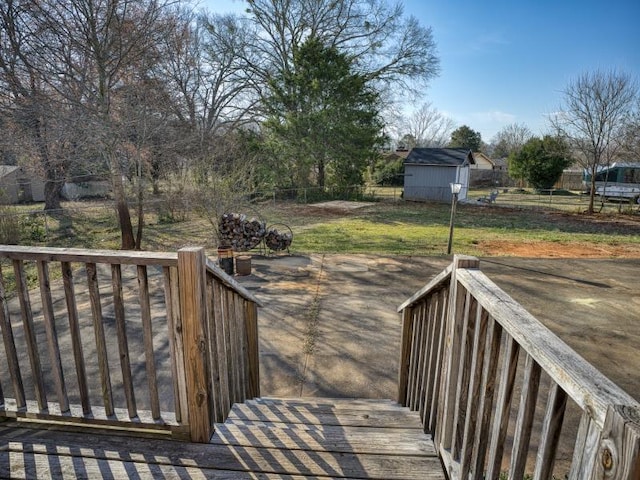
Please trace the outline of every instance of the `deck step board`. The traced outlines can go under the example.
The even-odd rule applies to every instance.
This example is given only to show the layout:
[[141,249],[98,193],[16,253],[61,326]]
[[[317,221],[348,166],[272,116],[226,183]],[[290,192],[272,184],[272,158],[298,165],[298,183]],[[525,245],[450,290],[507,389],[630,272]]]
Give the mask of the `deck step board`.
[[442,465],[429,435],[424,434],[416,414],[389,401],[356,400],[352,406],[346,400],[302,399],[260,399],[234,406],[227,422],[215,425],[216,430],[209,444],[197,444],[161,438],[141,438],[126,436],[119,433],[66,431],[60,427],[24,428],[17,420],[0,424],[0,472],[9,472],[11,478],[204,478],[233,480],[243,478],[290,478],[295,480],[306,478],[378,479],[383,480],[406,479],[445,480]]
[[380,430],[375,432],[363,431],[359,429],[355,430],[348,427],[326,427],[321,430],[305,430],[267,426],[222,424],[216,426],[216,433],[212,439],[212,443],[239,446],[251,446],[267,448],[280,448],[292,450],[303,450],[352,453],[389,454],[414,455],[419,456],[435,456],[436,454],[431,437],[415,430],[399,431],[391,433]]
[[386,399],[369,399],[347,398],[328,398],[306,397],[285,397],[281,398],[271,397],[262,397],[246,401],[247,404],[255,403],[263,405],[278,405],[290,407],[303,406],[320,408],[347,409],[355,410],[356,409],[368,409],[402,411],[406,408],[396,402]]
[[255,449],[272,452],[271,464],[285,462],[282,466],[288,473],[336,478],[423,479],[445,479],[431,436],[424,433],[418,414],[389,400],[343,399],[261,398],[234,405],[226,421],[216,425],[211,443],[232,448],[243,462],[250,467],[255,461],[250,453]]
[[308,406],[302,405],[290,407],[283,405],[265,405],[255,402],[251,404],[236,404],[232,409],[228,418],[236,420],[276,422],[299,424],[310,424],[346,426],[397,427],[422,429],[418,413],[406,410],[394,411],[371,408],[367,410],[359,409],[327,409],[323,407]]

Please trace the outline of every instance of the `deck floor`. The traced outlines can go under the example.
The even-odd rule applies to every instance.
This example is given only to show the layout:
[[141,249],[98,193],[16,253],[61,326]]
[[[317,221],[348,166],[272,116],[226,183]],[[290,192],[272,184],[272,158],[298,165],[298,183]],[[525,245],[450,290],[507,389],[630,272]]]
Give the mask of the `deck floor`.
[[53,478],[93,479],[98,478],[120,479],[125,478],[204,478],[227,479],[254,478],[311,478],[446,479],[430,436],[423,433],[418,415],[392,402],[379,400],[283,399],[260,399],[235,406],[224,424],[218,424],[210,444],[195,444],[156,438],[142,438],[101,432],[71,431],[13,421],[0,424],[0,478],[36,479]]

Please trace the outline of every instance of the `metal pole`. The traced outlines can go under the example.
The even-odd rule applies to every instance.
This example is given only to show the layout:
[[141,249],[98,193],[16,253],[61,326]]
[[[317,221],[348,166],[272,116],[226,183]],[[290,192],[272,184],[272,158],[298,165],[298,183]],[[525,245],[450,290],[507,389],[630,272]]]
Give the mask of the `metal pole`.
[[449,236],[447,250],[447,254],[450,255],[452,250],[452,246],[454,226],[454,221],[458,194],[453,192],[452,196],[451,213],[450,217]]

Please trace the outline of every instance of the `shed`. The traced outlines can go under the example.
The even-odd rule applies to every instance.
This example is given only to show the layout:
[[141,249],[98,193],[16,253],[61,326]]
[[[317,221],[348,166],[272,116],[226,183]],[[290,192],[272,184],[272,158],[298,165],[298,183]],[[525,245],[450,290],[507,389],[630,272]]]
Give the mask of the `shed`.
[[107,198],[111,192],[111,182],[106,179],[104,175],[83,175],[79,176],[75,176],[72,181],[65,182],[61,192],[63,197],[68,200],[73,200],[97,198]]
[[409,200],[428,200],[446,202],[450,202],[452,198],[450,183],[459,183],[463,185],[458,197],[461,201],[467,197],[469,178],[469,167],[475,163],[472,153],[469,149],[453,148],[413,148],[404,162],[405,169],[404,184],[404,199]]
[[44,182],[40,179],[28,173],[21,166],[5,165],[0,165],[0,203],[10,204],[34,202],[44,201]]

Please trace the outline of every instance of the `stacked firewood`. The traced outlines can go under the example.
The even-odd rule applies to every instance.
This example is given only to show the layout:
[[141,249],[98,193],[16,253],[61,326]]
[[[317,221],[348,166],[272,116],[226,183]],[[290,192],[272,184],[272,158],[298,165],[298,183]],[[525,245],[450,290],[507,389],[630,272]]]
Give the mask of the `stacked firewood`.
[[278,232],[278,230],[272,228],[267,231],[265,237],[265,243],[268,248],[273,251],[279,251],[284,250],[289,248],[292,242],[293,236],[291,232]]
[[224,244],[230,245],[234,251],[247,251],[257,246],[265,235],[266,231],[266,227],[264,223],[254,218],[248,219],[246,215],[235,213],[226,213],[221,216],[218,226],[220,241]]

